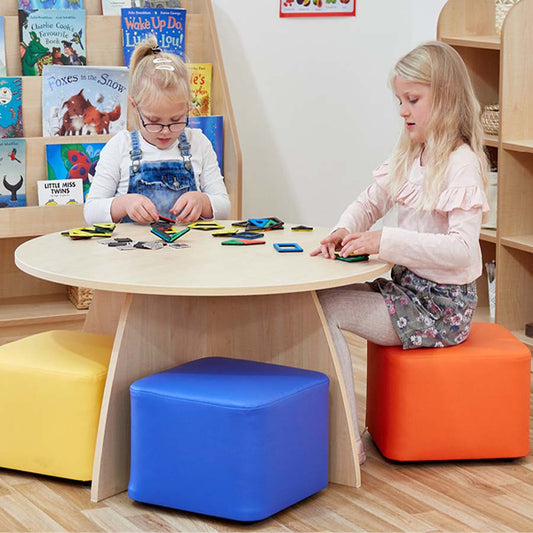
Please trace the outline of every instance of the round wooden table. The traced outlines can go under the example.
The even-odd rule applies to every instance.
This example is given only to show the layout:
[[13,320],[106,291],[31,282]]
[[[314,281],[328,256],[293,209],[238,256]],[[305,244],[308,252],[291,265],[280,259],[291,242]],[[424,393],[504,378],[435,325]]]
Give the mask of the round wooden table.
[[[191,360],[211,355],[242,358],[289,365],[323,372],[330,377],[330,481],[353,486],[360,486],[360,474],[355,442],[356,429],[353,424],[344,380],[353,376],[343,376],[315,290],[352,284],[373,278],[389,269],[389,264],[371,257],[369,261],[350,263],[308,256],[330,230],[316,227],[312,232],[293,232],[287,223],[286,229],[264,232],[265,245],[224,246],[220,243],[230,237],[214,237],[210,231],[192,230],[175,242],[190,244],[189,248],[164,247],[158,250],[138,249],[123,251],[100,244],[97,238],[86,240],[72,240],[57,233],[45,235],[23,243],[15,252],[15,264],[26,273],[53,282],[97,289],[84,326],[85,331],[112,334],[115,338],[104,394],[96,447],[91,495],[92,501],[98,501],[127,489],[129,473],[129,386],[135,380]],[[118,224],[113,236],[145,241],[159,240],[146,225]],[[277,252],[272,243],[299,243],[304,252]],[[219,221],[229,227],[231,221]]]

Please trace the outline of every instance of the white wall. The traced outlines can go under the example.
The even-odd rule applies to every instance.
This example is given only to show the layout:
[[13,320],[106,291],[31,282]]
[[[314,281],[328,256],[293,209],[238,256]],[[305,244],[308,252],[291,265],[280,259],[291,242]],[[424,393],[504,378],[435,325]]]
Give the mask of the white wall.
[[419,42],[435,38],[437,17],[446,0],[357,0],[357,17],[301,18],[278,18],[279,0],[213,0],[214,11],[243,157],[243,217],[277,216],[288,222],[330,226],[335,223],[340,212],[371,180],[371,171],[387,157],[396,139],[400,125],[394,100],[387,85],[388,74],[395,61]]

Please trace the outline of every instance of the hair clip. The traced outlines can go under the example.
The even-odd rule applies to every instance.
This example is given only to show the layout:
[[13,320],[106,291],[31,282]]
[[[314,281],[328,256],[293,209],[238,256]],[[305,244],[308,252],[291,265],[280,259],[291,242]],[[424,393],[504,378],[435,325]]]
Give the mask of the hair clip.
[[151,50],[154,55],[161,53],[161,49],[160,49],[159,45],[154,45]]
[[162,70],[175,71],[174,66],[170,65],[163,64],[159,64],[155,66],[156,71],[157,70]]
[[171,63],[172,61],[170,59],[162,57],[157,57],[152,60],[154,64],[155,63]]

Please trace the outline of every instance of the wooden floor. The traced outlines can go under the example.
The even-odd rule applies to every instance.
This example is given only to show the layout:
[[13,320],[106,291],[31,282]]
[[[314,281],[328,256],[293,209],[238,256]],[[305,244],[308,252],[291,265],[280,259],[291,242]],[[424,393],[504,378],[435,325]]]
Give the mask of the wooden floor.
[[[401,464],[388,461],[382,457],[366,433],[364,437],[368,459],[362,467],[363,476],[362,487],[356,490],[333,484],[318,494],[262,522],[243,524],[135,503],[124,493],[96,504],[90,502],[89,485],[0,469],[0,532],[28,531],[41,532],[63,531],[170,532],[249,531],[318,532],[377,531],[438,532],[466,531],[481,532],[514,531],[533,532],[533,461],[531,457],[515,460]],[[358,396],[359,418],[363,422],[366,364],[364,344],[358,338],[350,336]]]

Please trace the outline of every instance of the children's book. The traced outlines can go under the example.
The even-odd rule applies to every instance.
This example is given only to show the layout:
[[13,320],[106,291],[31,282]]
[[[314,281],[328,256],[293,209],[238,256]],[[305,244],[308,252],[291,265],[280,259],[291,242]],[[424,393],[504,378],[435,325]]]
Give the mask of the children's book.
[[102,11],[103,15],[121,15],[121,8],[127,8],[142,7],[147,8],[170,9],[180,8],[180,0],[102,0]]
[[0,138],[4,138],[23,137],[22,108],[22,77],[0,77]]
[[72,180],[57,180],[53,181],[45,180],[37,180],[38,206],[49,205],[83,204],[84,200],[82,179],[74,179]]
[[86,12],[82,9],[40,9],[29,13],[23,10],[18,10],[22,69],[22,74],[27,76],[42,75],[42,71],[45,65],[86,65],[85,41],[86,27]]
[[18,0],[18,9],[30,12],[40,9],[83,9],[84,7],[83,0]]
[[185,49],[185,33],[186,9],[162,9],[140,8],[123,8],[121,14],[123,48],[125,65],[129,66],[131,56],[136,45],[145,40],[153,34],[156,38],[159,46],[163,51],[173,53],[184,59]]
[[82,200],[87,197],[101,152],[106,143],[78,143],[56,144],[46,144],[46,151],[47,175],[47,180],[79,180],[82,184]]
[[6,63],[5,39],[5,21],[3,16],[0,16],[0,76],[7,76]]
[[190,75],[190,83],[192,96],[191,101],[191,105],[190,116],[202,116],[211,115],[211,91],[212,67],[212,63],[187,63]]
[[42,116],[43,136],[53,136],[113,134],[126,128],[128,83],[128,71],[126,67],[103,66],[97,67],[63,66],[49,65],[43,68],[42,93]]
[[25,164],[26,160],[25,153],[25,139],[0,139],[0,208],[26,206],[25,173]]
[[213,115],[209,116],[193,116],[189,117],[189,127],[201,129],[204,134],[211,142],[215,151],[221,172],[223,172],[223,116],[219,115]]

